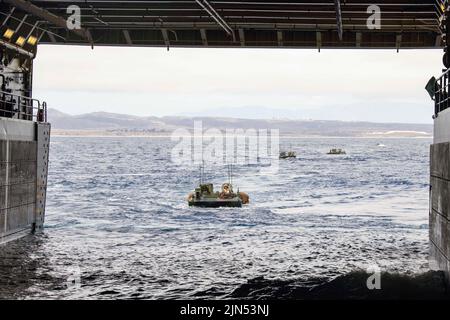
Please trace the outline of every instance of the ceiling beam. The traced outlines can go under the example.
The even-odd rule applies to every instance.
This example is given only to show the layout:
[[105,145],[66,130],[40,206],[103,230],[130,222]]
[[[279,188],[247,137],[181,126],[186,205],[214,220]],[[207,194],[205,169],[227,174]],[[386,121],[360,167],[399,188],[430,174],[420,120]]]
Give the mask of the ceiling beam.
[[208,43],[206,31],[205,29],[200,29],[201,39],[202,39],[202,43],[204,46],[208,46]]
[[1,25],[2,26],[6,25],[6,24],[8,21],[10,17],[11,17],[15,10],[15,7],[13,7],[10,11],[10,12],[6,17]]
[[442,41],[442,37],[441,35],[437,35],[435,41],[435,46],[437,47],[441,47]]
[[56,43],[57,41],[55,37],[52,33],[47,32],[48,35],[52,43]]
[[240,29],[238,30],[239,34],[240,45],[243,47],[245,47],[245,34],[243,29]]
[[316,45],[318,49],[319,53],[320,52],[322,45],[322,33],[319,31],[317,31],[316,34]]
[[403,35],[399,34],[396,37],[396,49],[398,53],[401,47],[402,37],[402,36]]
[[361,47],[362,38],[362,34],[361,32],[357,32],[356,35],[356,47],[359,48]]
[[341,0],[334,0],[335,4],[336,18],[337,27],[339,38],[342,42],[343,38],[343,32],[342,15],[340,1]]
[[211,17],[212,18],[223,28],[228,35],[234,35],[234,31],[233,30],[209,3],[208,1],[204,0],[196,0],[196,1]]
[[128,45],[132,45],[133,44],[130,34],[128,30],[123,30],[123,34],[126,41]]
[[63,28],[72,32],[76,34],[87,41],[92,44],[93,42],[92,37],[89,31],[83,28],[71,30],[67,27],[67,22],[65,19],[37,6],[28,1],[22,0],[2,0],[7,3],[17,8],[30,14],[45,20],[59,27]]
[[16,28],[15,32],[16,30],[16,32],[20,30],[21,26],[22,27],[29,15],[27,14],[25,14],[19,24]]
[[277,32],[277,36],[278,46],[281,47],[283,46],[283,31],[279,30]]
[[170,44],[170,42],[168,34],[167,29],[161,29],[162,34],[165,45],[169,50]]

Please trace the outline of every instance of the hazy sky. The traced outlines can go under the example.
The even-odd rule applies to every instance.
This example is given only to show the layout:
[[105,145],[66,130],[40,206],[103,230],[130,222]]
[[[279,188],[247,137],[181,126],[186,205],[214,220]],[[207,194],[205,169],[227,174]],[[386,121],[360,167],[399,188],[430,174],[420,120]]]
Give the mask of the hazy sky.
[[323,50],[319,53],[315,50],[264,49],[202,49],[128,48],[98,47],[92,50],[88,47],[58,46],[40,46],[34,69],[34,96],[47,101],[49,106],[71,114],[102,111],[140,115],[212,115],[237,117],[319,119],[431,123],[433,105],[424,87],[429,78],[440,74],[442,50],[401,50],[399,54],[394,50]]

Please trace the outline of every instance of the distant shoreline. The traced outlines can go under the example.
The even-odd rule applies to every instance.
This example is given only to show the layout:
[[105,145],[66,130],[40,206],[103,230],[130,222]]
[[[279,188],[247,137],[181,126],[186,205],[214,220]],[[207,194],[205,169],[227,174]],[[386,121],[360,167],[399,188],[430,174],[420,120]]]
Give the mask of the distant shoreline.
[[176,117],[142,117],[102,112],[98,112],[73,116],[62,113],[50,108],[48,121],[52,124],[53,136],[96,137],[151,137],[166,138],[178,133],[182,135],[203,134],[207,136],[223,134],[230,130],[239,135],[247,135],[246,129],[250,135],[261,130],[277,130],[280,136],[285,137],[316,138],[340,138],[344,137],[353,138],[373,138],[377,139],[392,138],[431,138],[433,134],[433,126],[425,124],[395,123],[379,123],[348,121],[314,120],[267,120],[228,118],[220,118],[202,117],[198,118]]
[[[148,133],[130,132],[126,134],[122,133],[104,131],[84,130],[69,130],[53,129],[51,135],[53,137],[82,137],[91,138],[95,137],[100,138],[172,138],[172,132],[148,134]],[[414,135],[412,132],[397,132],[393,134],[373,134],[349,136],[338,136],[316,135],[301,135],[290,133],[280,133],[280,137],[287,138],[309,139],[320,138],[350,138],[385,139],[405,138],[418,139],[432,139],[433,135],[423,134]],[[205,137],[210,137],[212,136],[205,135]]]

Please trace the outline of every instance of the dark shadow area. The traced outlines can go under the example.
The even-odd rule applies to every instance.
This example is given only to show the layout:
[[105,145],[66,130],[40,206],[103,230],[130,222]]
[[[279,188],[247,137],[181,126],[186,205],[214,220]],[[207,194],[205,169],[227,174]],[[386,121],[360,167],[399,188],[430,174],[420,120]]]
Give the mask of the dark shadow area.
[[[11,242],[6,245],[0,246],[0,300],[25,299],[29,298],[47,290],[57,290],[65,287],[66,283],[64,278],[56,278],[50,275],[48,271],[54,267],[43,253],[42,247],[45,240],[45,235],[35,236],[30,235],[21,239]],[[45,298],[44,293],[41,298]]]
[[369,290],[366,284],[367,280],[371,275],[363,271],[356,271],[338,277],[330,281],[318,278],[307,280],[288,280],[284,281],[274,280],[266,280],[262,278],[253,279],[235,289],[228,297],[234,299],[259,299],[294,300],[412,300],[445,300],[450,299],[450,292],[446,286],[444,273],[439,271],[431,271],[421,274],[411,276],[391,273],[381,273],[381,290]]

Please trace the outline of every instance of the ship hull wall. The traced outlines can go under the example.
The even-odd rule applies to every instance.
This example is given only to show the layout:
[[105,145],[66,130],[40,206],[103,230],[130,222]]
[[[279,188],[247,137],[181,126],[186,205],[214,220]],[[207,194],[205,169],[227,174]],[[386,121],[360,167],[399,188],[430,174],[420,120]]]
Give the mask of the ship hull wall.
[[434,141],[430,148],[430,199],[429,222],[430,263],[431,268],[437,270],[441,270],[445,272],[447,281],[450,285],[450,225],[449,221],[450,217],[450,108],[439,113],[434,122]]
[[8,242],[42,229],[45,215],[45,207],[50,131],[50,125],[28,121],[5,118],[0,118],[0,244]]

